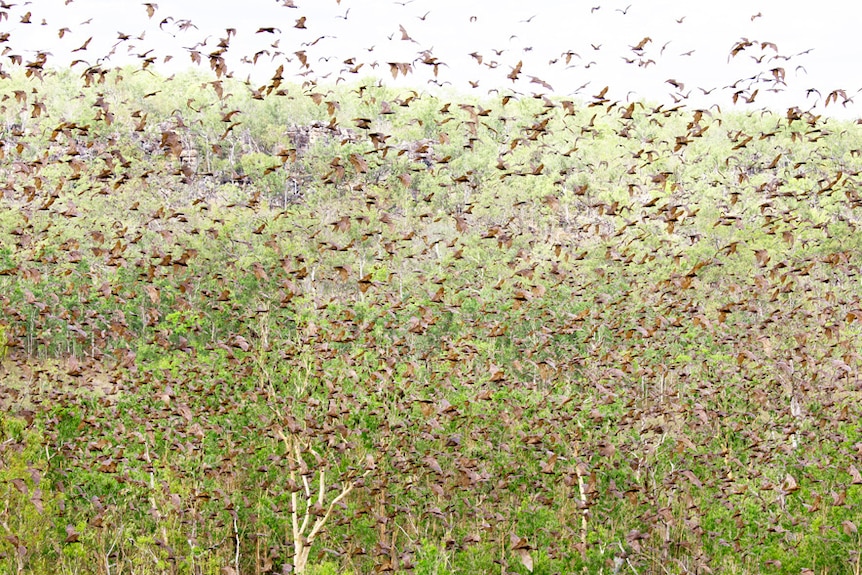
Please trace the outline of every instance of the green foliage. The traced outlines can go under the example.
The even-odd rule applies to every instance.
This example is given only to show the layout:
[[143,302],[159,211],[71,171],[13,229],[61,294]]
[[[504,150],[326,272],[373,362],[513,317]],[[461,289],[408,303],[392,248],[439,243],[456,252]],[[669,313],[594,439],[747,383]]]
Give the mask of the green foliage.
[[286,175],[276,169],[281,166],[281,161],[277,158],[261,152],[251,152],[243,155],[240,159],[240,164],[243,174],[248,175],[255,183],[255,187],[270,194],[278,194],[284,190],[286,183]]
[[[24,117],[21,135],[10,135],[0,167],[16,180],[0,201],[0,356],[8,351],[2,376],[2,470],[5,536],[0,541],[0,564],[7,571],[216,573],[239,562],[239,573],[276,572],[292,561],[292,495],[324,484],[324,502],[353,485],[350,495],[336,505],[310,556],[309,574],[361,573],[387,569],[420,573],[554,572],[801,572],[850,572],[858,564],[860,488],[859,303],[859,127],[809,116],[673,113],[640,107],[564,105],[558,98],[445,99],[377,85],[281,85],[264,98],[242,82],[194,74],[165,77],[116,69],[89,87],[73,73],[51,74],[40,85],[47,117]],[[35,80],[15,71],[0,88],[12,100],[23,89],[29,110]],[[199,166],[193,171],[169,144],[174,135],[183,150],[196,150]],[[304,464],[283,445],[279,431],[302,444]],[[93,118],[99,97],[114,110],[112,122]],[[314,133],[307,145],[290,139],[288,126]],[[298,196],[285,199],[285,185],[296,182]],[[139,102],[137,116],[121,103]]]
[[8,339],[7,334],[7,329],[5,325],[0,324],[0,361],[4,358],[7,352]]
[[346,571],[339,569],[335,563],[329,562],[323,562],[309,566],[307,573],[310,575],[351,575],[352,571]]
[[20,572],[24,570],[35,572],[49,572],[56,561],[61,550],[65,557],[67,546],[57,543],[63,539],[58,537],[63,499],[62,495],[55,492],[50,479],[46,477],[48,462],[42,449],[42,441],[38,434],[29,429],[25,421],[5,414],[0,419],[0,436],[2,448],[0,455],[0,482],[3,486],[3,509],[0,516],[5,534],[0,544],[0,565],[6,572]]

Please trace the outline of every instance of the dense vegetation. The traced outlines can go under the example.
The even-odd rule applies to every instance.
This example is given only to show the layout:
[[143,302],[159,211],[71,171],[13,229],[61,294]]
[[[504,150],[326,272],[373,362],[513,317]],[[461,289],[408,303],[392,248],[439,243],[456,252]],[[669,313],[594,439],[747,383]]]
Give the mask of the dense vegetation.
[[286,83],[278,76],[257,90],[229,78],[190,73],[167,78],[131,67],[87,75],[21,66],[0,83],[3,102],[0,233],[0,341],[3,351],[0,442],[0,564],[7,573],[289,573],[305,545],[310,573],[568,573],[859,573],[862,539],[857,529],[862,498],[860,238],[861,127],[794,109],[756,114],[609,101],[603,91],[582,101],[548,96],[443,97],[364,81],[330,86]]

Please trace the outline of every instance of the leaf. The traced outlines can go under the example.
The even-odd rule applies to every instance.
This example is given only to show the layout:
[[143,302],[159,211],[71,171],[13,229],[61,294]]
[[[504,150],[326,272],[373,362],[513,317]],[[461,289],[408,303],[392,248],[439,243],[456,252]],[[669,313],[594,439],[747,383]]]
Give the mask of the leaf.
[[851,464],[848,471],[852,478],[851,484],[856,485],[862,484],[862,473],[854,466],[856,465]]

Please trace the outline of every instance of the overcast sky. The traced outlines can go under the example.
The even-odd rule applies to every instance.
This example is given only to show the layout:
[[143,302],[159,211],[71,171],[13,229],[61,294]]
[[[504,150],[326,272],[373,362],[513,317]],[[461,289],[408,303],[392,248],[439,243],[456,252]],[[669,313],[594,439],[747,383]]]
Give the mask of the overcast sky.
[[[440,87],[483,95],[494,89],[574,95],[587,102],[607,85],[610,100],[644,99],[673,106],[675,99],[690,107],[732,106],[735,92],[738,105],[754,110],[767,106],[783,111],[789,106],[855,119],[862,109],[854,100],[862,99],[861,50],[855,29],[862,20],[862,2],[821,0],[815,4],[791,0],[696,2],[677,0],[516,1],[512,0],[297,0],[269,0],[160,0],[149,7],[135,0],[36,0],[8,7],[0,31],[10,32],[5,51],[31,61],[37,49],[51,52],[49,63],[65,66],[75,59],[108,67],[155,57],[153,65],[168,73],[192,65],[191,50],[199,51],[207,68],[207,54],[216,50],[228,27],[236,30],[225,57],[235,76],[263,83],[280,64],[287,80],[349,81],[375,75],[392,82],[390,63],[411,63],[408,75],[396,81],[431,90]],[[837,90],[837,100],[825,105],[829,93]],[[256,65],[241,64],[258,53]],[[77,63],[75,69],[83,71],[87,64]]]

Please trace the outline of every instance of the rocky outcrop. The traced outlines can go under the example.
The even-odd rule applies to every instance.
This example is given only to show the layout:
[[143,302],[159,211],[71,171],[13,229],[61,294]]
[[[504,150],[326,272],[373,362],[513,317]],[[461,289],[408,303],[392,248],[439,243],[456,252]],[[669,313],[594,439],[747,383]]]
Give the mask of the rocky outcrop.
[[355,142],[359,140],[359,136],[351,130],[321,122],[314,122],[310,124],[299,126],[292,126],[287,130],[287,134],[298,155],[302,155],[317,143],[321,141],[332,140],[337,140],[341,142]]

